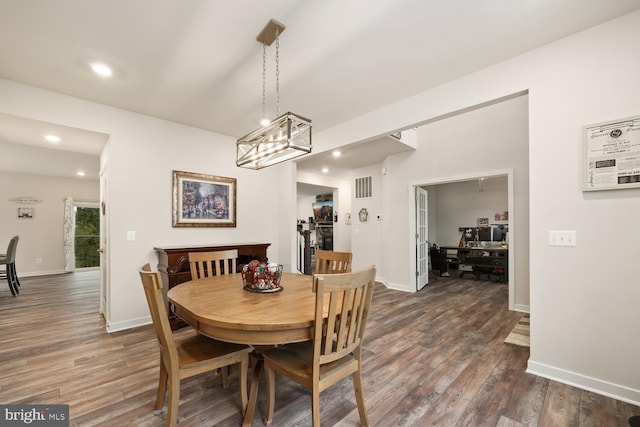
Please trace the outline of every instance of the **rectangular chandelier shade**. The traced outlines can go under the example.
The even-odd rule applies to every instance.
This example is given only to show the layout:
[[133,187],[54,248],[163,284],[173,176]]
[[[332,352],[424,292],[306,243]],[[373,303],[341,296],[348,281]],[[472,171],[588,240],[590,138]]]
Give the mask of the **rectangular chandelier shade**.
[[312,149],[311,134],[311,120],[295,114],[288,112],[277,118],[268,125],[256,130],[237,140],[237,166],[257,170],[310,153]]

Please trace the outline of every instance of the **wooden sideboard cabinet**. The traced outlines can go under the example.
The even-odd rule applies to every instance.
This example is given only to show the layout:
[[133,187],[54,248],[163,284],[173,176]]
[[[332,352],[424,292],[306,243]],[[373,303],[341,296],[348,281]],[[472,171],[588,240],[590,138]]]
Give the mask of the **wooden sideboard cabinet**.
[[[271,243],[243,243],[241,244],[227,244],[203,246],[168,246],[154,247],[158,258],[158,270],[162,276],[164,293],[166,302],[166,291],[176,285],[191,280],[191,276],[188,258],[188,252],[202,252],[231,250],[238,249],[237,271],[240,272],[244,265],[255,259],[264,262],[268,262],[267,253],[267,249]],[[171,326],[173,330],[178,329],[186,324],[168,309]]]

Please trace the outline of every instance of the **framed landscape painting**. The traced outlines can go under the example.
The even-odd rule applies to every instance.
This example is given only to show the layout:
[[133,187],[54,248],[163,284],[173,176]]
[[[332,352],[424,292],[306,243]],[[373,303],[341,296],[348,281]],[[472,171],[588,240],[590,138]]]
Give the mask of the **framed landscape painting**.
[[173,227],[236,227],[236,179],[174,170],[173,175]]

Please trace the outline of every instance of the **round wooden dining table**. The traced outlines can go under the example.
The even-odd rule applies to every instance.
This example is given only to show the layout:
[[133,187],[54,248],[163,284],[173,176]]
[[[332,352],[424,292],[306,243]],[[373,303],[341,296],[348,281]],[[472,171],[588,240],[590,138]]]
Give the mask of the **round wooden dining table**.
[[[252,345],[258,349],[262,346],[270,346],[311,340],[315,306],[315,295],[312,291],[312,276],[293,273],[283,273],[281,281],[282,291],[267,293],[256,293],[244,289],[241,274],[222,275],[185,282],[170,289],[167,294],[173,312],[203,335],[216,339],[229,342]],[[254,416],[257,399],[259,378],[262,368],[262,360],[258,357],[254,362],[253,373],[248,405],[242,426],[250,426]]]

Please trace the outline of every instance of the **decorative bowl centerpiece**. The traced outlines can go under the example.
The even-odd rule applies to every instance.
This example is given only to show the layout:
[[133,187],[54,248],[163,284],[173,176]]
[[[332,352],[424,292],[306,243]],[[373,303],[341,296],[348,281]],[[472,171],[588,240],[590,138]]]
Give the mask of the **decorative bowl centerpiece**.
[[282,265],[275,263],[262,263],[256,260],[253,260],[244,266],[241,273],[242,275],[243,286],[245,290],[262,293],[277,292],[283,289],[280,285],[282,275],[283,267]]

